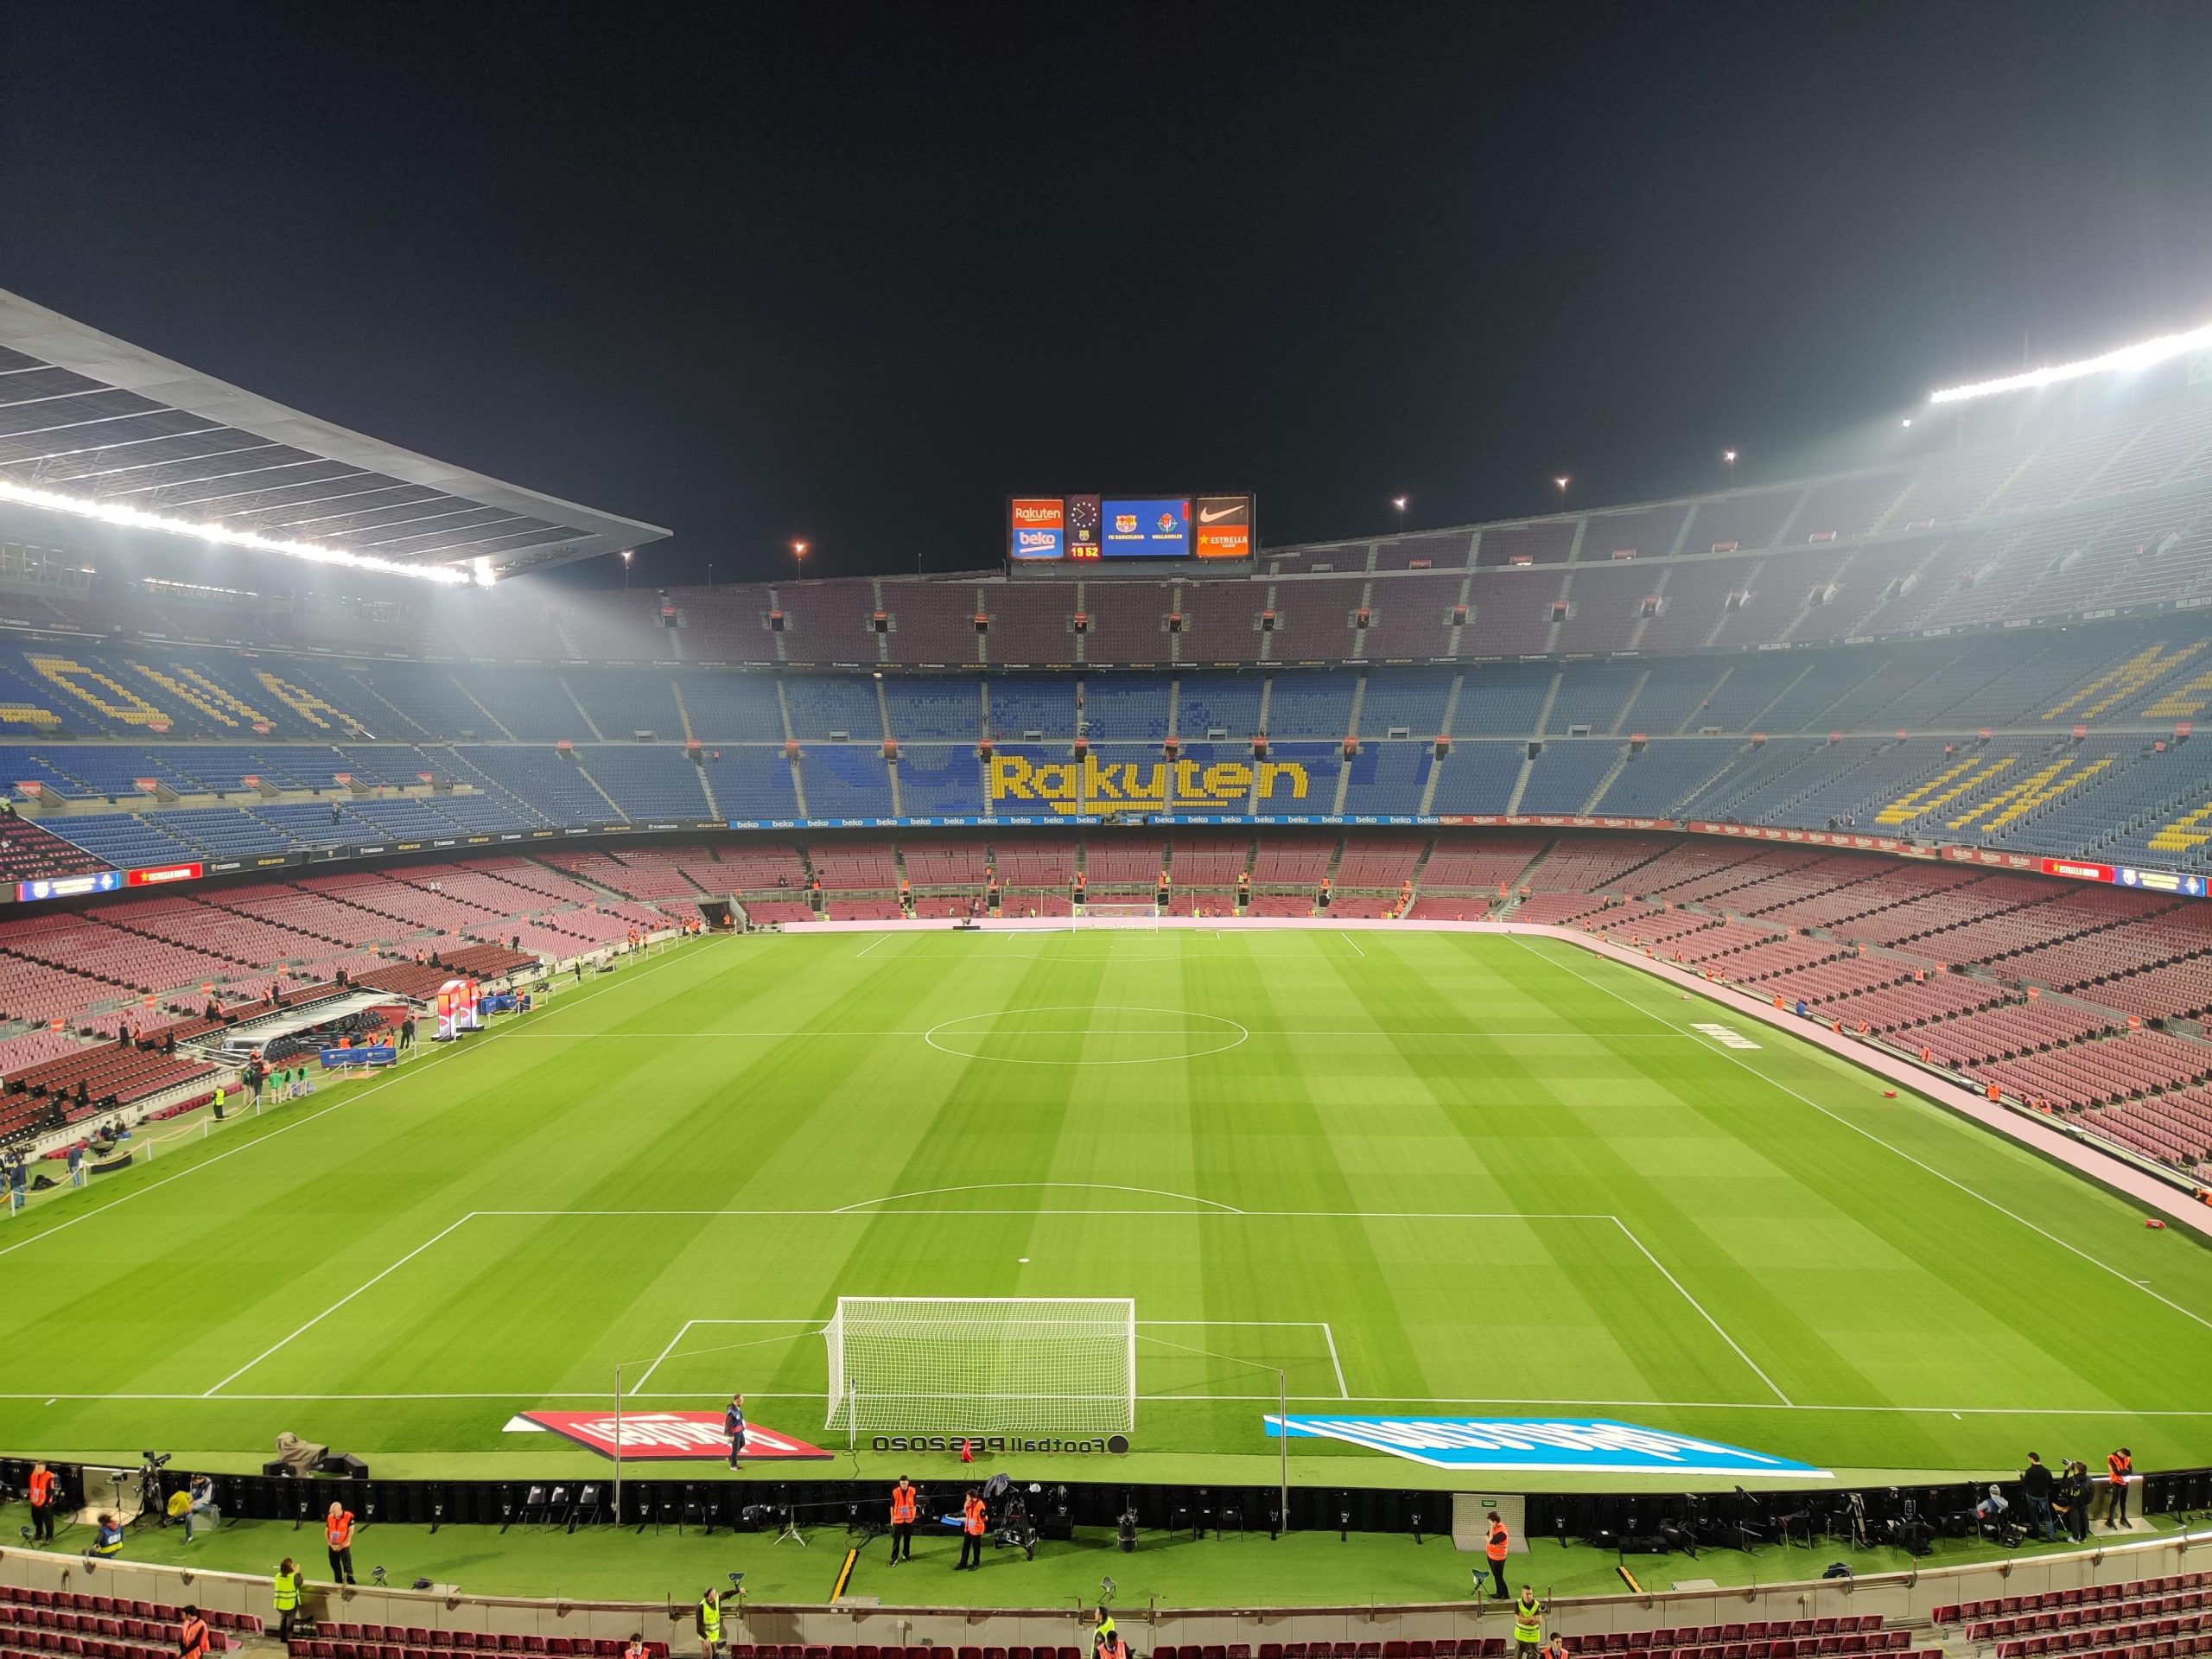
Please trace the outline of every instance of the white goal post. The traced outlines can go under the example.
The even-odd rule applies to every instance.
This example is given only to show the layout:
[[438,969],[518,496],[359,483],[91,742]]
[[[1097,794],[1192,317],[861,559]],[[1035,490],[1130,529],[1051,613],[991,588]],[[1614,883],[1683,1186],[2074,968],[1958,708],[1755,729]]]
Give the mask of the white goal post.
[[842,1297],[827,1327],[829,1428],[852,1431],[1109,1434],[1133,1430],[1135,1402],[1135,1317],[1132,1299]]
[[1101,928],[1158,929],[1160,908],[1155,902],[1103,902],[1076,905],[1070,923],[1074,929]]

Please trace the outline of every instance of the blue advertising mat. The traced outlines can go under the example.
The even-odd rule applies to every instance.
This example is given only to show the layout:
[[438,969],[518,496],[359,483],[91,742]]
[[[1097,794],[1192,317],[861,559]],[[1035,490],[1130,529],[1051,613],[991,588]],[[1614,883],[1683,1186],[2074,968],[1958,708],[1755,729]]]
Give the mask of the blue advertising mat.
[[1427,1418],[1268,1414],[1264,1420],[1268,1438],[1330,1438],[1443,1469],[1600,1473],[1833,1478],[1831,1471],[1700,1438],[1608,1420],[1535,1418]]

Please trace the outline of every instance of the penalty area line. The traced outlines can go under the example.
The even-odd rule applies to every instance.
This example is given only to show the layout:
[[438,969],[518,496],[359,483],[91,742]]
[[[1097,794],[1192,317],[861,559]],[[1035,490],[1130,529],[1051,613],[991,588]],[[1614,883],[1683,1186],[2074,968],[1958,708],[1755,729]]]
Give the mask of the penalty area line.
[[[1762,1071],[1722,1045],[1647,1007],[1624,994],[1591,977],[1568,963],[1533,950],[1525,940],[1516,940],[1522,947],[1662,1026],[1690,1037],[1713,1052],[1810,1109],[2034,1232],[2049,1242],[2088,1262],[2202,1326],[2212,1330],[2212,1321],[2134,1279],[2127,1274],[1838,1112],[1817,1102],[1789,1084]],[[1795,1036],[1783,1027],[1779,1034]],[[1830,1055],[1843,1065],[1850,1062]]]
[[1321,1327],[1328,1347],[1332,1365],[1336,1376],[1340,1395],[1346,1402],[1351,1399],[1333,1335],[1332,1328],[1329,1322],[1322,1321]]

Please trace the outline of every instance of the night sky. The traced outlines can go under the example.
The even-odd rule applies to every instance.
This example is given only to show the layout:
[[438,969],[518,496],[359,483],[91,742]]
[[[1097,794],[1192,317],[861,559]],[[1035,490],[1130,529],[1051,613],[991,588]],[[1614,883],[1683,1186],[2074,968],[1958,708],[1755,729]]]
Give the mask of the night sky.
[[789,537],[810,539],[810,574],[976,568],[999,557],[1008,492],[1254,490],[1268,543],[1381,531],[1404,491],[1416,526],[1549,510],[1565,471],[1579,505],[1714,486],[1731,445],[1749,482],[1821,438],[1884,426],[1934,385],[2212,320],[2212,7],[2004,3],[1669,5],[741,5],[17,3],[0,9],[0,284],[196,367],[378,437],[677,531],[639,556],[639,578],[661,582],[786,571]]

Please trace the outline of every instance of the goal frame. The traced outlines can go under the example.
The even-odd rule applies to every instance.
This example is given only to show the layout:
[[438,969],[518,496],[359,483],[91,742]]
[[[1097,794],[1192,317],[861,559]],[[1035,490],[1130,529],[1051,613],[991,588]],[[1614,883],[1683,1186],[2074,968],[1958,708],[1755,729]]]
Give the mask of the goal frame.
[[[1131,1433],[1135,1426],[1136,1395],[1136,1318],[1133,1297],[975,1297],[842,1296],[822,1332],[828,1354],[827,1428],[849,1432],[1009,1433],[1017,1434],[1092,1436]],[[957,1372],[963,1340],[973,1357],[1001,1369],[1016,1344],[1027,1345],[1042,1374],[1030,1388],[951,1389],[925,1380]],[[1062,1364],[1087,1361],[1092,1369],[1060,1387]],[[1047,1421],[1053,1402],[1077,1408],[1059,1422]],[[855,1347],[863,1341],[884,1350],[856,1363]],[[947,1317],[934,1325],[924,1314],[931,1311]],[[1056,1313],[1068,1323],[1057,1332],[1050,1322]],[[862,1378],[862,1370],[874,1370],[880,1381]]]
[[1163,908],[1155,901],[1131,902],[1109,901],[1074,906],[1070,919],[1072,930],[1123,928],[1157,931]]

